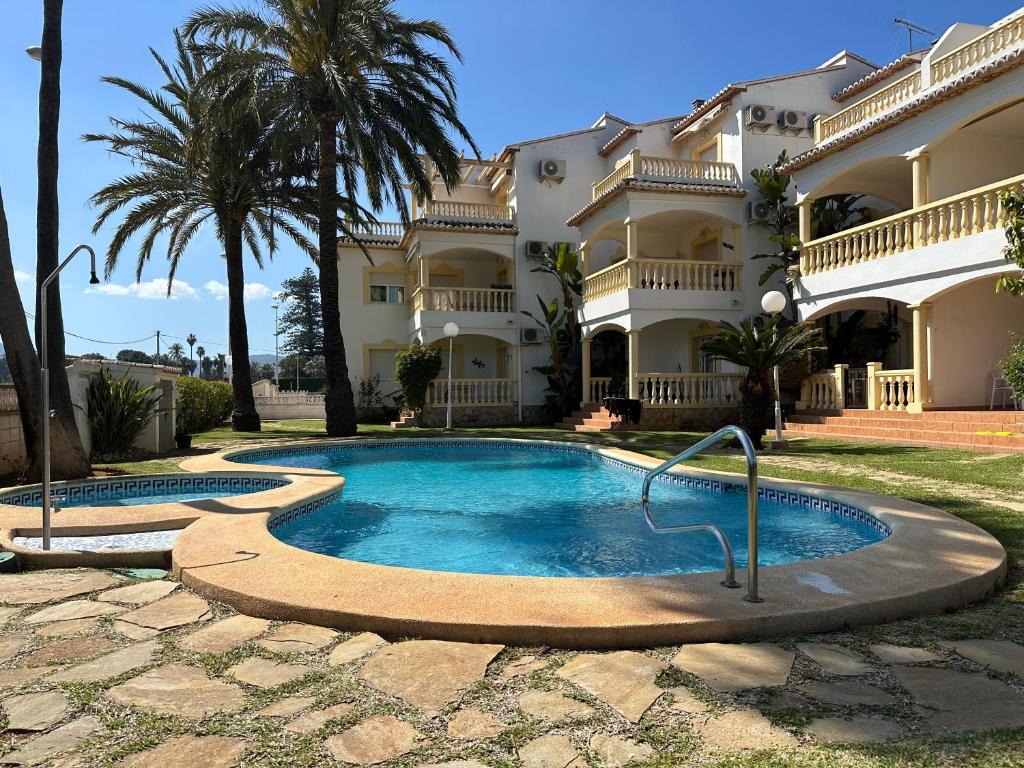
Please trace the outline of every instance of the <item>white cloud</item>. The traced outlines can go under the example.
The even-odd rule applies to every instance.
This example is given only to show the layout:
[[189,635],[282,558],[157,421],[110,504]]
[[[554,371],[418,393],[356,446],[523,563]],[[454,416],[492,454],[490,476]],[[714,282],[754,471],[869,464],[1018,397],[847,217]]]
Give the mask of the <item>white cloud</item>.
[[33,274],[19,269],[15,269],[14,274],[16,282],[25,283],[34,282],[34,276]]
[[[267,286],[261,283],[246,283],[244,287],[244,300],[248,302],[266,299],[274,295],[272,290]],[[228,294],[228,286],[215,280],[211,280],[203,285],[205,290],[217,300],[224,300]]]
[[136,298],[151,300],[169,299],[174,300],[186,298],[199,300],[199,293],[189,284],[182,280],[175,280],[171,285],[171,292],[168,296],[168,280],[164,278],[156,278],[149,281],[124,285],[115,283],[106,283],[86,288],[86,293],[97,293],[115,296],[132,296]]

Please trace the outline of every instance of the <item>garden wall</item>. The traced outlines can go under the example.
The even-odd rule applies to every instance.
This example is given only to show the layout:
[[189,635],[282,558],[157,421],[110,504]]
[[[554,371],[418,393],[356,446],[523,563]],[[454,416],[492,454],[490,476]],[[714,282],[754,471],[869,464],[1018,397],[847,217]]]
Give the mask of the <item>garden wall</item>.
[[255,402],[256,408],[261,420],[316,419],[326,419],[324,394],[311,394],[307,392],[282,392],[272,396],[255,396]]
[[0,386],[0,476],[16,474],[25,468],[26,454],[20,419],[18,411],[18,402],[15,390],[13,385],[5,384]]

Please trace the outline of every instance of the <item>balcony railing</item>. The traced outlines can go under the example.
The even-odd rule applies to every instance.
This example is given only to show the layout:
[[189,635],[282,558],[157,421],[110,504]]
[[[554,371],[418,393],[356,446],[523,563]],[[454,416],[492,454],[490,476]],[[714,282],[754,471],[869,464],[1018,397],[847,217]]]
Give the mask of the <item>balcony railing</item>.
[[837,411],[856,405],[872,410],[893,411],[906,411],[916,398],[915,373],[913,369],[893,369],[885,370],[882,363],[867,363],[866,369],[855,369],[866,385],[866,402],[859,404],[848,402],[847,393],[849,389],[851,370],[846,364],[837,365],[832,369],[812,374],[803,381],[800,400],[796,404],[796,410]]
[[620,166],[602,180],[594,183],[592,187],[592,199],[595,200],[613,189],[622,181],[629,178],[639,178],[659,181],[727,186],[739,186],[739,179],[735,166],[730,163],[712,162],[645,156],[634,150]]
[[741,264],[676,259],[639,259],[620,261],[585,278],[583,295],[584,301],[596,299],[627,288],[635,288],[647,290],[667,290],[724,292],[741,290]]
[[507,313],[515,311],[514,300],[515,291],[510,289],[466,288],[442,287],[434,288],[418,288],[413,295],[411,305],[412,312],[425,310],[447,312],[465,311],[472,312],[498,312]]
[[[959,77],[980,65],[1024,42],[1024,16],[1018,16],[981,35],[931,63],[928,72],[931,81],[927,88],[932,88]],[[920,69],[869,95],[834,115],[818,118],[815,123],[815,139],[818,144],[829,139],[909,101],[925,89]]]
[[725,406],[736,405],[740,397],[738,385],[743,378],[743,374],[707,373],[639,373],[639,398],[649,407],[676,407],[674,408]]
[[[511,405],[516,402],[516,379],[504,379],[453,379],[451,383],[452,403],[453,407],[468,406],[498,406]],[[447,406],[448,383],[447,379],[435,379],[429,383],[426,395],[426,406]]]
[[426,202],[423,213],[427,220],[439,220],[461,222],[490,222],[511,223],[515,222],[515,211],[511,206],[468,202],[431,200]]
[[937,201],[933,203],[806,243],[801,256],[801,274],[807,275],[885,257],[901,252],[1004,227],[1006,222],[1006,212],[999,199],[1003,192],[1024,192],[1024,174]]

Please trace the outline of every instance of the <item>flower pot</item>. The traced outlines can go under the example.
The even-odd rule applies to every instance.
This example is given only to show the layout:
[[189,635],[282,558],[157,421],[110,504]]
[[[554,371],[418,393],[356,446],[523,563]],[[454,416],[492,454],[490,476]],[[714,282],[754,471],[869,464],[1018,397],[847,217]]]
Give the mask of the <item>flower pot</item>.
[[190,449],[193,435],[189,434],[180,434],[175,436],[175,441],[177,448],[184,450]]

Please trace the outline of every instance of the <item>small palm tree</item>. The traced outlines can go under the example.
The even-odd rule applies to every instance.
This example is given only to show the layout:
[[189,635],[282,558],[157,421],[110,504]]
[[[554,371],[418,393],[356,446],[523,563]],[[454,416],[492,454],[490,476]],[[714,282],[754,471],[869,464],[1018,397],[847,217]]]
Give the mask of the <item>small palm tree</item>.
[[132,206],[116,229],[106,256],[106,275],[112,272],[124,247],[136,233],[144,232],[135,266],[138,280],[159,236],[168,238],[169,286],[187,246],[203,225],[211,222],[223,247],[227,270],[230,349],[238,374],[234,382],[232,421],[235,431],[260,431],[251,384],[244,302],[244,253],[246,246],[261,268],[264,244],[272,257],[277,248],[277,229],[283,232],[304,251],[315,258],[317,250],[297,225],[310,228],[314,225],[315,198],[309,185],[292,183],[287,159],[292,136],[275,128],[280,114],[264,90],[253,85],[251,94],[235,91],[230,99],[206,84],[207,61],[176,32],[176,59],[173,65],[151,52],[167,81],[158,92],[126,79],[111,76],[103,79],[140,99],[147,109],[144,121],[111,119],[116,133],[84,136],[85,140],[107,143],[111,151],[131,159],[137,170],[103,187],[91,200],[101,208],[93,232],[120,210]]
[[741,426],[745,429],[756,447],[762,447],[762,439],[770,420],[769,413],[773,399],[772,370],[777,365],[781,367],[799,360],[809,351],[820,348],[821,330],[810,324],[791,325],[781,329],[781,317],[775,316],[770,318],[765,329],[759,332],[750,321],[744,320],[738,327],[726,322],[721,322],[719,332],[702,344],[702,351],[716,359],[726,361],[745,369],[745,375],[738,386],[741,397],[739,401]]
[[189,346],[190,356],[189,358],[191,363],[193,360],[193,348],[197,341],[197,336],[193,333],[189,333],[186,338],[186,344]]
[[[326,369],[326,432],[332,436],[354,435],[357,429],[355,405],[340,324],[338,263],[335,257],[339,228],[338,211],[343,207],[338,178],[339,169],[347,196],[354,200],[361,187],[375,213],[389,203],[396,207],[407,222],[406,179],[414,195],[432,199],[434,170],[450,190],[461,181],[461,157],[448,131],[462,138],[477,152],[469,133],[458,118],[454,78],[444,53],[462,59],[446,27],[435,21],[404,18],[394,10],[392,0],[264,0],[265,13],[249,8],[215,6],[198,9],[184,25],[187,35],[208,34],[207,49],[220,60],[219,76],[233,88],[235,83],[253,80],[278,91],[287,105],[285,116],[289,126],[305,132],[308,145],[317,147],[318,159],[314,173],[318,190],[319,252],[333,256],[319,261]],[[241,56],[228,55],[232,47],[244,50]],[[424,164],[420,151],[430,160]]]
[[181,363],[183,360],[183,356],[184,348],[182,344],[175,342],[168,347],[168,353],[172,359],[177,363]]
[[201,346],[196,347],[196,352],[198,356],[198,364],[199,374],[202,379],[204,376],[204,370],[203,363],[205,356],[206,351],[204,347],[200,345]]

